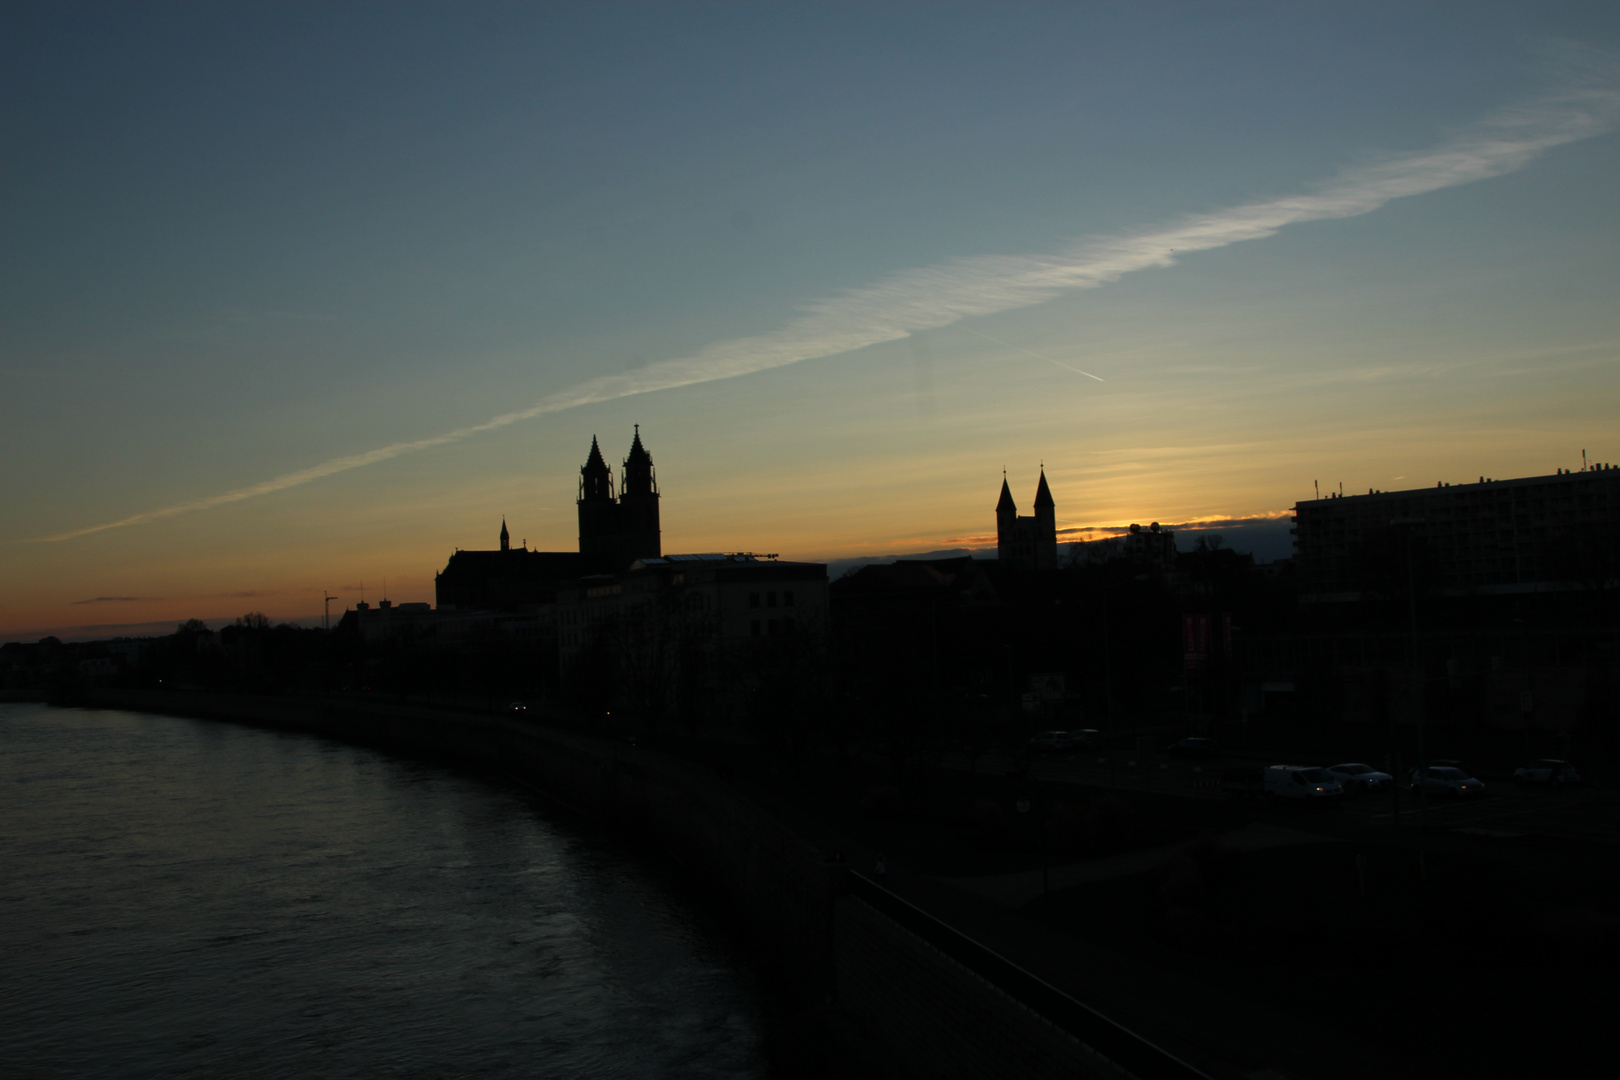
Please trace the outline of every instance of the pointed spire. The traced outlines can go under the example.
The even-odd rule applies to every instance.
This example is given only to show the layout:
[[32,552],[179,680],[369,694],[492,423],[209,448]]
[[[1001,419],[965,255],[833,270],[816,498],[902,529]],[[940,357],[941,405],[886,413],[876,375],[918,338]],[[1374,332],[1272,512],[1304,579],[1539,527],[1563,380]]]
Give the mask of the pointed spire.
[[588,458],[581,470],[580,499],[597,502],[614,500],[611,472],[601,452],[597,438],[593,434],[592,445]]
[[656,494],[657,489],[652,459],[639,437],[639,424],[636,423],[632,446],[623,464],[623,471],[621,475],[622,487],[621,494],[631,496]]
[[501,551],[506,551],[510,550],[510,537],[506,521],[503,517],[499,540],[499,547]]
[[650,454],[646,451],[639,437],[639,424],[636,423],[632,446],[626,461],[627,468],[631,463],[639,463],[644,460],[649,466],[651,462]]
[[998,515],[1005,513],[1016,514],[1016,505],[1007,482],[1004,469],[1004,478],[1000,496],[996,509]]
[[597,437],[593,433],[592,446],[587,461],[584,468],[589,469],[593,467],[598,467],[604,469],[607,467],[599,447]]
[[1037,510],[1055,506],[1054,502],[1044,474],[1044,465],[1041,472],[1034,505]]

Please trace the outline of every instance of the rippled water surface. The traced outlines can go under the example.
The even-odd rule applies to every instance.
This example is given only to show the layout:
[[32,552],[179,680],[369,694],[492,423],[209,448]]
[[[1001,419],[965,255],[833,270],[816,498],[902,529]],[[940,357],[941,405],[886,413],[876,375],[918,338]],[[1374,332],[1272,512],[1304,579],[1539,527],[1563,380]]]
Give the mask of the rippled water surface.
[[525,790],[314,738],[135,713],[0,704],[0,1076],[269,1076],[587,1076],[742,1077],[763,1075],[755,992],[667,873],[611,839],[550,818],[545,804]]

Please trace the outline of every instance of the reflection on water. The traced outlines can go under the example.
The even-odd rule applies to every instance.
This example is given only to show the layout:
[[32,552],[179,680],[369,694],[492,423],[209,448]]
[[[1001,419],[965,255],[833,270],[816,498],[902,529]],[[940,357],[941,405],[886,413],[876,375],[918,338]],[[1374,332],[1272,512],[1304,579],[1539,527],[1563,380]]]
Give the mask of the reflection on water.
[[529,793],[344,745],[241,727],[131,713],[0,704],[0,1073],[27,1076],[603,1076],[730,1077],[762,1075],[755,992],[658,870],[605,838],[555,823]]

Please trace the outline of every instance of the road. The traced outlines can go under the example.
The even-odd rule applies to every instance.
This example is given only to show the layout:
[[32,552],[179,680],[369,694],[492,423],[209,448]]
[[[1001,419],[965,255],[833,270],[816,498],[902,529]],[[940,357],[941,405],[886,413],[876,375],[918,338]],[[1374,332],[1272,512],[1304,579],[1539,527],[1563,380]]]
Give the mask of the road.
[[[1419,797],[1406,790],[1395,792],[1351,793],[1325,818],[1321,807],[1284,804],[1264,808],[1266,820],[1342,835],[1370,830],[1420,827],[1426,820],[1427,828],[1508,839],[1530,835],[1606,845],[1620,844],[1620,791],[1585,788],[1557,789],[1492,780],[1479,798],[1458,800],[1429,796],[1425,807]],[[978,773],[1010,775],[1027,768],[1029,777],[1043,783],[1076,784],[1202,800],[1229,800],[1219,785],[1224,768],[1281,763],[1309,764],[1286,758],[1261,758],[1231,755],[1193,762],[1182,760],[1141,761],[1123,752],[1106,751],[1081,755],[1040,757],[1030,760],[1011,753],[989,753],[977,760]],[[942,767],[966,771],[970,766],[964,754],[944,756]]]

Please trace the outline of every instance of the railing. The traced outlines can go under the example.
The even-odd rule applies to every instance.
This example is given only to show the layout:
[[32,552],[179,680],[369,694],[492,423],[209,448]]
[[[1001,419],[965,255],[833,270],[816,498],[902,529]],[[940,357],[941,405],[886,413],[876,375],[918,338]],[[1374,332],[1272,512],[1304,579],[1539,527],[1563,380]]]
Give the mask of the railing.
[[845,874],[847,891],[1064,1031],[1140,1080],[1210,1080],[1208,1075],[1119,1024],[852,869]]

